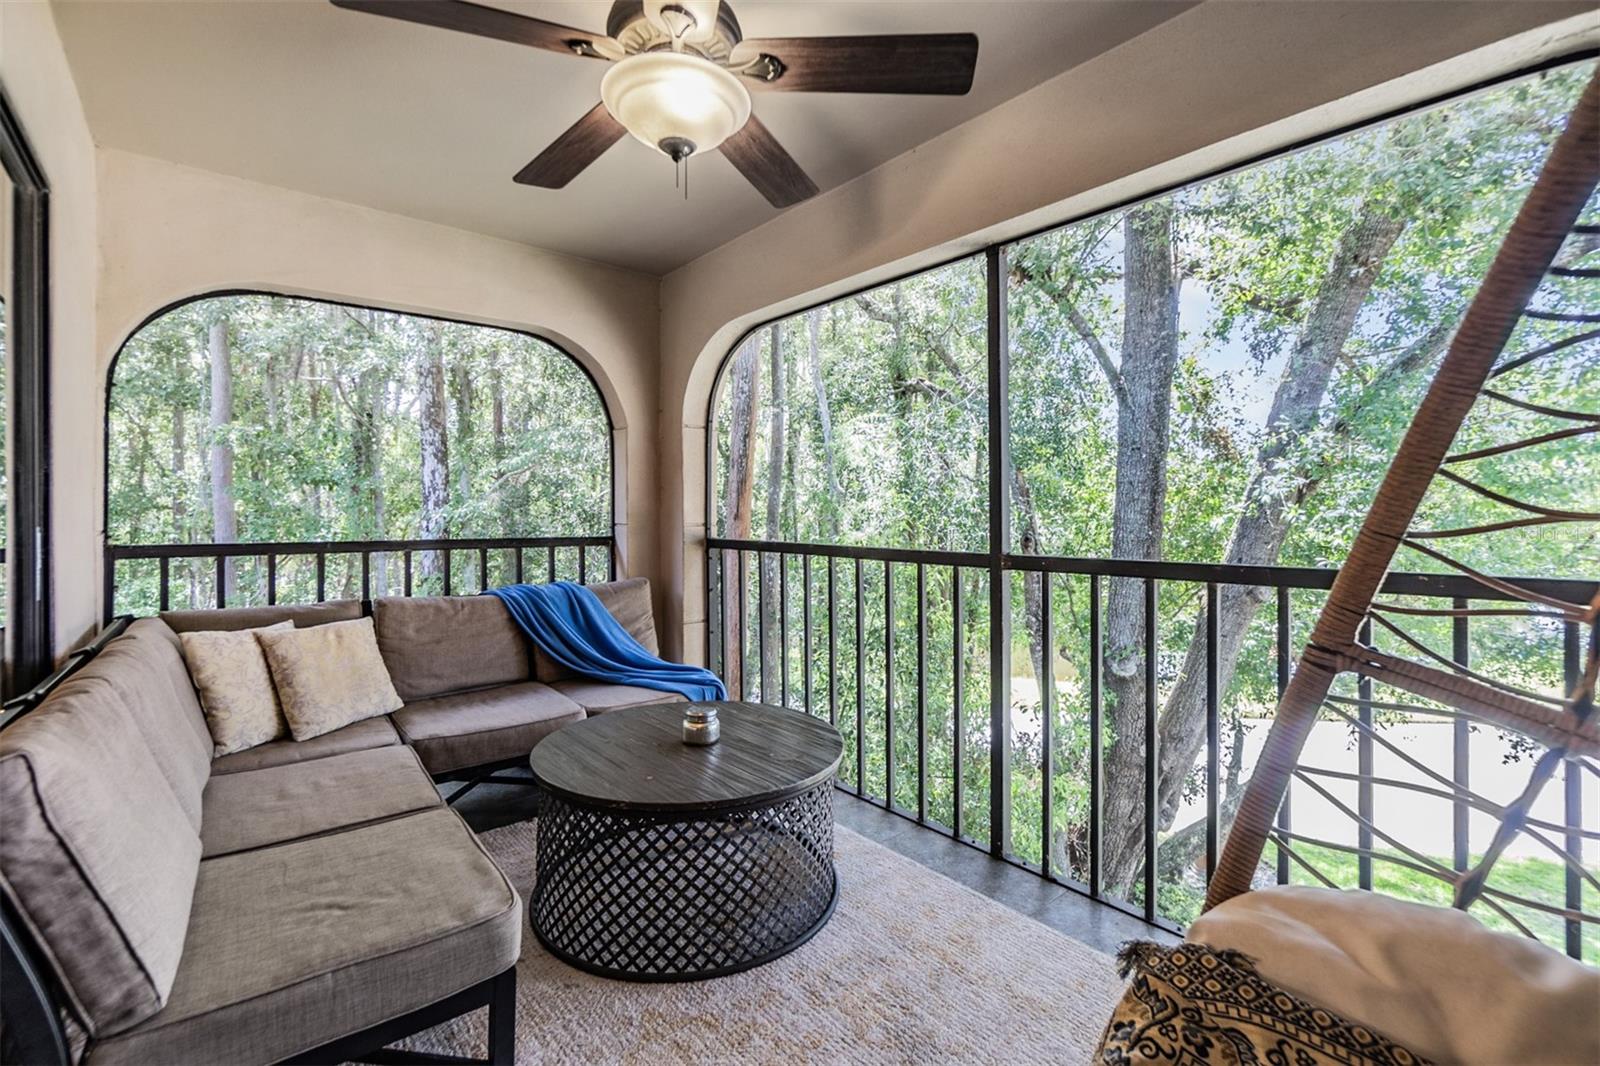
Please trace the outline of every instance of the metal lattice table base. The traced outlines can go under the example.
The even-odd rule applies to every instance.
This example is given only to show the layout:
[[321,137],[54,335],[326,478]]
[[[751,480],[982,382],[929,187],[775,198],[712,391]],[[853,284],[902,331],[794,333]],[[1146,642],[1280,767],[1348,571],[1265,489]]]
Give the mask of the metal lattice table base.
[[652,815],[579,806],[550,795],[537,826],[536,884],[530,906],[530,922],[541,943],[561,960],[590,972],[623,979],[657,981],[712,978],[760,965],[799,947],[827,923],[838,897],[833,855],[832,780],[770,806],[676,816]]

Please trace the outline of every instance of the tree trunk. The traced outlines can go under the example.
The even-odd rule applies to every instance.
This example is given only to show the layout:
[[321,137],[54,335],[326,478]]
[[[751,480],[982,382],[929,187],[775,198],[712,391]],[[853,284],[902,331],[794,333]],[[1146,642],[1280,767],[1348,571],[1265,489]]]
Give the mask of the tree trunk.
[[[1120,368],[1112,387],[1119,396],[1112,557],[1128,561],[1161,558],[1172,384],[1178,357],[1178,280],[1173,257],[1173,207],[1158,201],[1130,211],[1124,220],[1124,322]],[[1142,580],[1116,577],[1110,581],[1105,610],[1103,670],[1114,737],[1105,757],[1104,834],[1103,872],[1105,885],[1120,891],[1132,882],[1142,863],[1145,702],[1144,651],[1146,629]]]
[[[1384,205],[1368,204],[1341,239],[1288,358],[1273,399],[1251,478],[1224,556],[1226,564],[1275,565],[1288,529],[1286,508],[1306,486],[1306,471],[1287,468],[1289,446],[1316,429],[1335,367],[1388,253],[1406,225]],[[1159,728],[1159,817],[1162,828],[1171,827],[1182,799],[1184,783],[1204,743],[1207,651],[1202,613],[1177,680],[1163,708]],[[1225,692],[1231,682],[1245,638],[1256,613],[1272,594],[1266,587],[1220,585],[1216,655],[1219,691]],[[1431,346],[1441,346],[1449,330],[1436,330],[1425,339]]]
[[[769,413],[769,435],[764,538],[771,540],[782,539],[781,522],[783,479],[787,430],[787,399],[786,368],[782,345],[781,327],[775,323],[769,330],[769,371],[772,395]],[[760,622],[768,651],[761,665],[761,700],[770,703],[775,702],[780,691],[779,666],[782,660],[778,647],[780,636],[779,557],[767,553],[762,559],[761,581],[762,605]]]
[[[213,543],[226,544],[237,542],[237,511],[234,496],[234,452],[228,436],[233,418],[233,381],[227,319],[223,319],[210,324],[208,340],[210,363],[210,446],[209,451],[213,536]],[[228,603],[237,603],[236,561],[229,557],[223,567],[223,589]]]
[[[756,436],[755,422],[759,406],[758,341],[752,336],[734,356],[731,379],[728,461],[722,506],[722,535],[729,539],[749,538],[752,523],[753,481]],[[743,650],[738,638],[742,626],[744,605],[739,595],[741,564],[739,553],[722,552],[721,564],[724,681],[735,698],[743,691]]]
[[[420,412],[421,511],[418,534],[420,539],[442,539],[446,532],[446,514],[449,492],[447,413],[442,345],[442,330],[438,323],[431,323],[425,329],[419,368],[418,389]],[[425,581],[440,571],[439,552],[425,552],[421,554],[419,573]]]
[[464,504],[473,499],[471,472],[472,462],[471,451],[473,431],[472,414],[474,398],[470,374],[464,358],[460,357],[454,369],[455,417],[455,471],[457,482],[456,498]]
[[830,541],[837,539],[840,492],[834,449],[831,411],[822,370],[820,346],[821,309],[815,309],[807,314],[809,349],[809,368],[816,400],[822,441],[821,447],[828,493],[822,524],[824,539]]

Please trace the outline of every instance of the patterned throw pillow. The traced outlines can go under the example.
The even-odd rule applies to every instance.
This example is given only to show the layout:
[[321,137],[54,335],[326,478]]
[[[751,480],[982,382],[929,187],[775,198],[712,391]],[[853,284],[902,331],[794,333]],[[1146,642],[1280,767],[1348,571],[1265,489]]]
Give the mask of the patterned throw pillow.
[[403,704],[393,685],[377,645],[372,618],[364,618],[281,632],[262,632],[259,637],[292,736],[299,742],[327,733],[354,722],[398,710]]
[[1186,943],[1171,948],[1148,942],[1129,942],[1118,956],[1122,974],[1133,976],[1105,1031],[1094,1061],[1115,1066],[1156,1063],[1189,1066],[1269,1064],[1284,1066],[1422,1066],[1428,1061],[1371,1030],[1293,996],[1261,979],[1247,955]]
[[180,633],[186,664],[198,695],[214,745],[213,754],[218,757],[288,736],[287,727],[265,658],[255,635],[260,632],[293,629],[293,623],[286,621],[269,627],[232,631],[201,631]]

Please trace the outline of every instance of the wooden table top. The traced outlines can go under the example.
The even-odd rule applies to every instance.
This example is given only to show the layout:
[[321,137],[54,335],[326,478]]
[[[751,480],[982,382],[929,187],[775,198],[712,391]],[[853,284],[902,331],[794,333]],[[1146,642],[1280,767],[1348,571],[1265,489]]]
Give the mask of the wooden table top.
[[762,704],[716,701],[722,738],[711,746],[685,745],[680,731],[687,704],[681,702],[617,710],[565,726],[535,745],[529,763],[540,784],[555,795],[579,805],[627,810],[689,812],[762,805],[796,795],[828,779],[837,768],[843,749],[842,737],[828,722],[797,711]]

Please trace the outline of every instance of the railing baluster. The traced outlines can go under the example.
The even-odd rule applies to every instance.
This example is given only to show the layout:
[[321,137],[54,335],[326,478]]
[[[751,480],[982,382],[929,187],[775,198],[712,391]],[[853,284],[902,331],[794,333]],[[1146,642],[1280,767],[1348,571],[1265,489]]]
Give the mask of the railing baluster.
[[[720,646],[723,639],[723,610],[721,580],[721,550],[707,547],[704,558],[705,581],[706,666],[725,679],[724,662],[724,649]],[[713,617],[713,603],[716,613]]]
[[856,667],[855,702],[856,793],[858,797],[865,796],[864,692],[864,625],[862,561],[859,557],[854,560],[854,579],[855,663]]
[[214,596],[216,608],[221,609],[227,606],[226,597],[226,556],[219,554],[215,558],[214,583],[215,583]]
[[884,605],[885,609],[884,638],[885,701],[884,708],[885,778],[885,807],[891,811],[895,809],[895,739],[894,714],[895,688],[894,684],[895,628],[894,566],[892,561],[884,561]]
[[[1373,833],[1370,827],[1375,816],[1372,778],[1374,771],[1374,753],[1371,731],[1374,725],[1372,704],[1373,688],[1371,677],[1364,673],[1358,673],[1358,719],[1362,725],[1357,739],[1358,757],[1358,811],[1361,821],[1358,825],[1358,887],[1363,890],[1372,889],[1373,861],[1370,852],[1373,846]],[[1369,618],[1363,622],[1359,632],[1359,640],[1363,645],[1373,646],[1372,624]]]
[[964,796],[963,751],[965,679],[964,674],[964,594],[960,566],[951,566],[953,648],[952,671],[952,747],[953,787],[952,834],[957,839],[963,839],[963,810]]
[[[159,590],[158,597],[159,611],[164,612],[170,610],[170,560],[164,556],[159,559]],[[107,566],[114,566],[114,563],[108,562]]]
[[836,560],[830,556],[827,560],[827,581],[828,647],[828,712],[830,725],[838,726],[838,699],[837,676],[838,647],[837,630],[837,573]]
[[[1219,624],[1219,588],[1215,582],[1208,584],[1206,590],[1205,635],[1206,655],[1206,819],[1206,879],[1208,883],[1216,866],[1219,854],[1219,786],[1220,740],[1219,704],[1220,700],[1217,651]],[[1242,758],[1242,753],[1236,753],[1236,757]]]
[[[1465,793],[1470,784],[1470,723],[1465,716],[1458,714],[1452,717],[1453,781],[1458,790],[1452,812],[1453,846],[1453,868],[1458,871],[1466,871],[1470,862],[1470,838],[1469,807],[1465,799]],[[1469,617],[1462,615],[1452,619],[1452,643],[1453,661],[1464,667],[1470,666],[1470,642]],[[1469,599],[1455,598],[1452,605],[1457,610],[1469,609]]]
[[784,553],[778,553],[778,619],[780,652],[779,656],[780,672],[780,702],[785,708],[789,708],[789,670],[788,655],[789,645],[787,625],[788,617],[788,600],[787,578],[788,556]]
[[1144,712],[1144,914],[1146,922],[1153,922],[1157,914],[1156,886],[1157,882],[1157,846],[1156,835],[1158,814],[1157,691],[1158,674],[1157,669],[1157,583],[1155,578],[1145,578],[1143,587],[1145,703]]
[[579,559],[578,584],[587,584],[587,545],[579,545]]
[[771,699],[768,683],[768,665],[766,604],[768,575],[767,564],[767,553],[759,550],[756,554],[757,570],[757,651],[759,680],[760,684],[759,695],[761,702],[770,703]]
[[927,597],[925,566],[919,562],[916,571],[917,622],[917,656],[916,660],[917,680],[916,714],[917,742],[916,746],[917,770],[917,816],[919,823],[925,823],[928,817],[927,768]]
[[411,550],[405,550],[403,554],[403,586],[404,596],[411,597],[413,592],[413,554]]
[[1089,700],[1090,704],[1089,741],[1090,798],[1089,805],[1089,889],[1091,897],[1098,899],[1101,894],[1103,770],[1103,720],[1102,668],[1103,664],[1102,597],[1100,576],[1092,573],[1089,577]]
[[1041,785],[1042,793],[1041,816],[1041,872],[1047,879],[1053,876],[1051,847],[1053,834],[1053,761],[1055,698],[1055,680],[1053,674],[1053,654],[1054,642],[1052,608],[1052,576],[1046,571],[1038,574],[1040,583],[1040,602],[1042,617],[1042,664],[1041,675],[1038,679],[1041,695]]
[[[1289,681],[1290,669],[1290,603],[1289,588],[1279,585],[1276,595],[1276,631],[1275,640],[1277,697],[1280,701]],[[1293,781],[1285,781],[1284,793],[1277,816],[1277,826],[1285,832],[1292,830],[1291,807]],[[1288,884],[1290,879],[1290,858],[1282,848],[1276,848],[1276,878],[1278,884]]]
[[[1583,783],[1580,761],[1570,758],[1563,765],[1564,823],[1568,830],[1564,835],[1564,849],[1581,868],[1583,860]],[[1576,622],[1565,622],[1563,629],[1563,656],[1564,692],[1571,693],[1577,689],[1582,675],[1581,629]],[[1565,873],[1565,908],[1577,914],[1583,910],[1583,879],[1577,869],[1568,863]],[[1581,960],[1583,956],[1584,922],[1570,918],[1565,920],[1565,951],[1570,957]],[[1590,639],[1600,639],[1599,633]]]
[[267,558],[267,602],[269,606],[277,604],[277,553],[268,553]]
[[361,597],[364,601],[371,599],[370,574],[371,555],[370,551],[361,551]]
[[547,549],[547,583],[554,583],[556,580],[556,550],[554,545],[550,545]]
[[801,558],[803,594],[802,611],[802,653],[804,666],[803,681],[803,699],[805,712],[809,715],[813,713],[812,684],[812,651],[811,554],[803,554]]
[[440,552],[442,560],[443,595],[448,596],[453,594],[452,573],[452,551],[447,548]]
[[320,550],[315,557],[316,597],[316,602],[320,603],[326,601],[326,553]]
[[737,620],[738,624],[738,642],[737,647],[739,682],[739,699],[748,700],[749,682],[746,656],[747,644],[748,582],[748,553],[739,549],[736,558],[736,564],[738,583]]
[[514,573],[515,583],[520,584],[524,583],[524,548],[520,546],[513,549],[514,559]]
[[488,547],[480,546],[478,550],[478,562],[480,593],[487,591],[488,587]]

